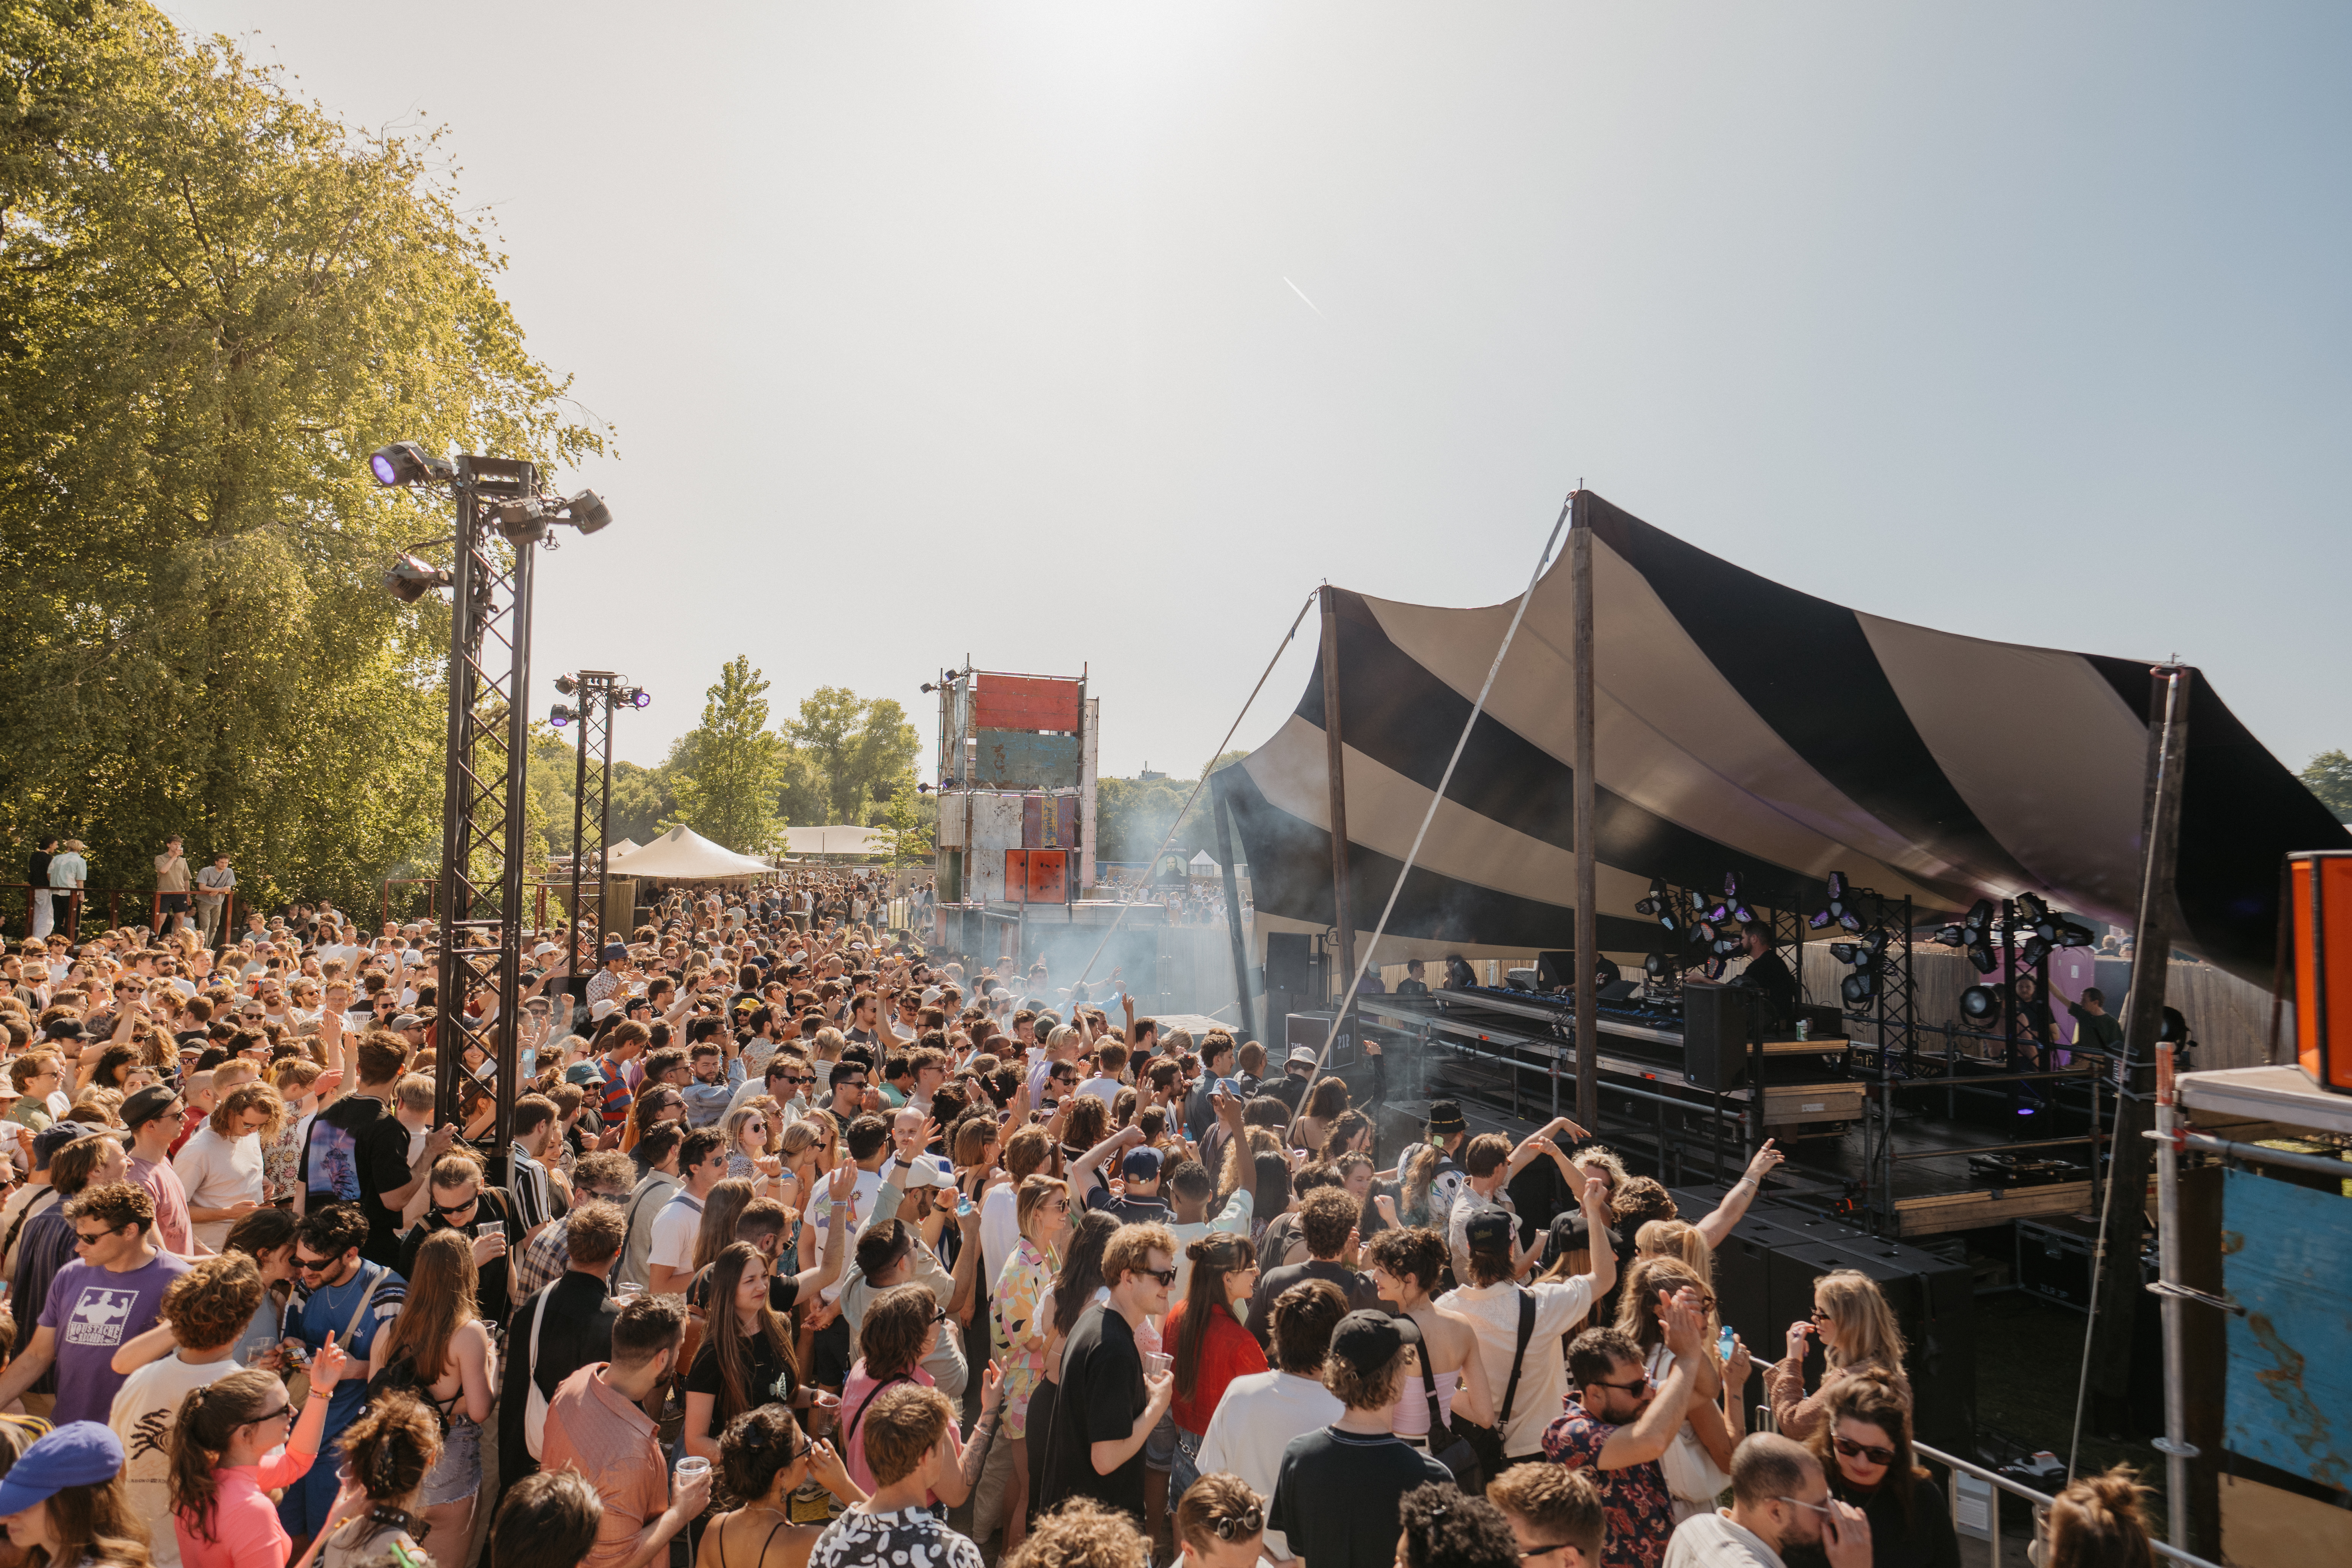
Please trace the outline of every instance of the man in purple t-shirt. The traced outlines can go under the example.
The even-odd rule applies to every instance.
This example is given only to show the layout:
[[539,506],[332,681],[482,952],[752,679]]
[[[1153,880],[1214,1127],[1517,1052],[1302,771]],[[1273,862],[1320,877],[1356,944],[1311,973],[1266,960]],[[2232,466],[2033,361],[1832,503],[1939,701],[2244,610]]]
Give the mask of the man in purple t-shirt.
[[112,1371],[111,1361],[121,1345],[155,1324],[165,1289],[190,1263],[151,1245],[155,1208],[147,1190],[135,1183],[119,1182],[86,1189],[67,1205],[67,1216],[74,1226],[77,1258],[57,1273],[31,1340],[0,1376],[0,1407],[14,1399],[54,1363],[58,1379],[53,1422],[106,1421],[124,1376]]

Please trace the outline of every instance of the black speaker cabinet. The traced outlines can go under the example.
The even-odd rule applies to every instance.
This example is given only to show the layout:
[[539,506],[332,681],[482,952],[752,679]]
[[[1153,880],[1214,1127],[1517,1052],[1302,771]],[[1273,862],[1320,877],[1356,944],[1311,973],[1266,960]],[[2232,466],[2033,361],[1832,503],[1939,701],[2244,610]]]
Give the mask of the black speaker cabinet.
[[1736,1089],[1743,1081],[1753,1026],[1756,994],[1747,988],[1693,982],[1684,986],[1685,1076],[1688,1083],[1710,1089]]

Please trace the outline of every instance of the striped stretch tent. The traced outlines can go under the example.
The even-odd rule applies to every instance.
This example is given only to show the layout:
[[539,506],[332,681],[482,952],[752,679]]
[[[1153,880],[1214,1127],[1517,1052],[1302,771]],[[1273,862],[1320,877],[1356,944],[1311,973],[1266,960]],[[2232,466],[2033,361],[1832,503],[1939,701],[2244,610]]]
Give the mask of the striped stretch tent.
[[[1822,906],[1831,871],[1895,900],[1908,894],[1924,922],[2025,890],[2095,921],[2130,925],[2138,896],[2152,684],[2147,661],[1997,642],[1893,621],[1811,596],[1714,557],[1588,493],[1579,500],[1592,526],[1600,948],[1630,958],[1665,946],[1656,925],[1633,913],[1653,878],[1710,891],[1735,870],[1750,902],[1808,912]],[[1259,930],[1326,930],[1334,924],[1323,661],[1337,659],[1353,925],[1373,928],[1517,603],[1454,610],[1337,593],[1336,645],[1327,634],[1304,697],[1274,735],[1212,781],[1252,866]],[[1381,963],[1455,948],[1474,955],[1573,946],[1572,574],[1566,550],[1542,578],[1391,920]],[[2280,861],[2284,851],[2352,844],[2343,826],[2246,730],[2200,677],[2193,684],[2176,887],[2181,945],[2259,984],[2273,976]]]

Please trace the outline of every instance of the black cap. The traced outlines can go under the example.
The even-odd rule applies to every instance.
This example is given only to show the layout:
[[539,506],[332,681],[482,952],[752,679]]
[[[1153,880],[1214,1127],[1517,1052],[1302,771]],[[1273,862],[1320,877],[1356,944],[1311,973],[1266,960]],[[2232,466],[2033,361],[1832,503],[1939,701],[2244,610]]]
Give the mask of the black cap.
[[1360,1375],[1371,1376],[1388,1366],[1406,1343],[1419,1344],[1423,1337],[1411,1317],[1391,1315],[1381,1310],[1358,1310],[1342,1318],[1334,1330],[1329,1343],[1329,1352],[1347,1361]]
[[1447,1134],[1466,1130],[1466,1124],[1458,1101],[1449,1099],[1438,1099],[1431,1101],[1427,1123],[1428,1130],[1434,1133]]
[[45,1038],[51,1040],[80,1040],[86,1038],[86,1031],[82,1022],[70,1018],[59,1018],[54,1020],[45,1026]]
[[120,1112],[124,1125],[135,1131],[145,1123],[166,1113],[179,1098],[176,1090],[170,1086],[158,1084],[139,1090],[123,1102]]
[[1465,1239],[1467,1250],[1507,1253],[1516,1239],[1517,1222],[1509,1212],[1497,1208],[1483,1211],[1471,1216],[1465,1224]]

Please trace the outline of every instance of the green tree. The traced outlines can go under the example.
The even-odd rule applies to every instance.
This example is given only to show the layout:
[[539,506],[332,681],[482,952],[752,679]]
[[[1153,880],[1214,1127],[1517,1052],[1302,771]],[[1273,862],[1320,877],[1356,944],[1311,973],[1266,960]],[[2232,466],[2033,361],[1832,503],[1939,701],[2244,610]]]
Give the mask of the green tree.
[[21,0],[0,16],[0,673],[14,699],[0,720],[0,834],[73,833],[91,842],[93,886],[142,884],[164,836],[184,832],[192,858],[229,852],[249,897],[323,894],[359,908],[379,876],[437,863],[446,606],[435,595],[404,607],[381,592],[380,574],[395,551],[447,531],[446,501],[425,490],[380,490],[367,473],[368,452],[394,438],[562,465],[601,443],[561,414],[562,383],[532,358],[494,284],[502,261],[446,184],[438,139],[373,135],[338,123],[220,39],[193,44],[152,6],[129,0]]
[[830,823],[866,825],[877,802],[886,797],[891,782],[912,765],[921,748],[920,735],[906,719],[904,707],[894,699],[862,700],[845,688],[821,688],[801,701],[798,720],[786,725],[787,735],[825,781]]
[[648,769],[631,763],[615,761],[611,787],[611,841],[629,840],[642,845],[663,832],[662,822],[675,814],[676,805],[673,784],[667,768]]
[[924,823],[916,773],[910,768],[903,771],[894,783],[880,818],[889,847],[889,865],[898,866],[915,864],[929,858],[933,843]]
[[726,664],[718,683],[708,689],[701,723],[680,741],[673,757],[677,820],[728,847],[742,852],[766,848],[782,826],[775,812],[775,793],[787,760],[784,741],[767,729],[769,681],[742,655]]
[[2299,775],[2315,795],[2343,822],[2352,825],[2352,758],[2339,749],[2315,755]]
[[[1171,847],[1188,856],[1203,849],[1217,854],[1211,791],[1202,789],[1188,812],[1184,801],[1193,794],[1194,783],[1189,780],[1104,778],[1097,781],[1097,858],[1118,862],[1148,862],[1175,827]],[[1223,753],[1211,764],[1212,774],[1247,757],[1245,750]]]

